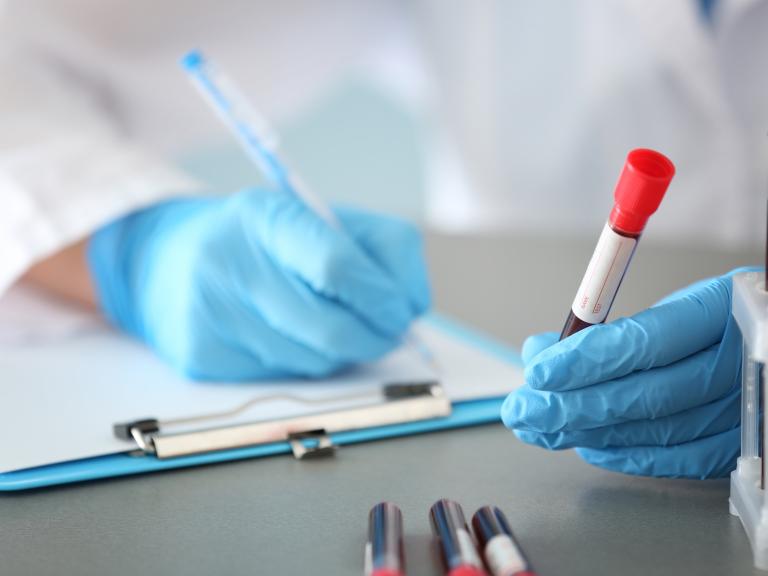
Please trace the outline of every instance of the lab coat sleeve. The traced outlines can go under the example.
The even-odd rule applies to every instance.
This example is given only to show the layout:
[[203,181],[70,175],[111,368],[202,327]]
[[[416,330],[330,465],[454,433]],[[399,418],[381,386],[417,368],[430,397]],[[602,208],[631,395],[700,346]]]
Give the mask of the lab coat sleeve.
[[51,55],[3,43],[0,53],[0,296],[35,262],[79,239],[116,217],[173,195],[194,193],[201,187],[181,171],[133,143],[121,129],[120,116],[108,91],[99,85],[98,78],[84,78]]

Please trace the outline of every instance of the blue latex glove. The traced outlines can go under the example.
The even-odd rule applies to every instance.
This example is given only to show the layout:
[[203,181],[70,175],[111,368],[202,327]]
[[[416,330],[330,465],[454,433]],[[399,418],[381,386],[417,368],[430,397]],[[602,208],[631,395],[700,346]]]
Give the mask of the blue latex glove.
[[732,273],[725,276],[700,282],[670,296],[658,304],[634,316],[587,328],[558,343],[558,333],[546,333],[530,337],[523,346],[526,384],[508,397],[501,412],[504,423],[523,441],[551,449],[574,448],[585,461],[610,470],[639,475],[705,478],[726,476],[734,467],[740,449],[741,335],[731,316]]
[[177,199],[131,214],[99,230],[91,238],[88,252],[91,271],[103,311],[115,324],[149,344],[181,372],[191,378],[237,381],[290,375],[323,376],[350,365],[377,359],[397,345],[413,320],[430,306],[430,297],[420,235],[415,228],[399,220],[344,208],[336,212],[344,230],[334,230],[290,194],[248,189],[228,198]]

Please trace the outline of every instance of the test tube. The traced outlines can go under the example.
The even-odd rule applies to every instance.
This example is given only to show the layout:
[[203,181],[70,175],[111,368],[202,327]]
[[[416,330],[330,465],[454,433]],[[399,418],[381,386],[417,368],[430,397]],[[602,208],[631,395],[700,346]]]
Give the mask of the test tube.
[[365,550],[365,567],[364,572],[366,576],[405,576],[405,570],[403,535],[403,522],[401,510],[394,504],[389,502],[381,502],[371,509],[369,515],[369,524],[368,539]]
[[477,511],[472,519],[472,525],[481,553],[492,576],[537,576],[516,540],[505,516],[498,507],[484,506]]
[[[765,450],[766,442],[766,430],[764,418],[760,418],[759,412],[753,416],[759,423],[758,455],[760,459],[761,467],[761,475],[760,486],[764,491],[766,480],[766,474],[768,466]],[[766,400],[765,379],[765,363],[757,363],[756,378],[757,401],[755,407],[762,405],[762,413],[766,415],[766,407],[768,403]],[[763,290],[768,293],[768,201],[766,204],[766,238],[764,258],[765,258],[765,264],[763,284]],[[744,444],[742,435],[742,450]]]
[[468,527],[461,506],[456,502],[442,498],[430,508],[430,519],[432,528],[445,576],[487,576]]
[[673,163],[661,153],[648,149],[635,149],[629,153],[614,192],[615,203],[603,230],[583,278],[560,336],[561,340],[585,328],[605,321],[641,235],[650,216],[658,209],[675,171]]

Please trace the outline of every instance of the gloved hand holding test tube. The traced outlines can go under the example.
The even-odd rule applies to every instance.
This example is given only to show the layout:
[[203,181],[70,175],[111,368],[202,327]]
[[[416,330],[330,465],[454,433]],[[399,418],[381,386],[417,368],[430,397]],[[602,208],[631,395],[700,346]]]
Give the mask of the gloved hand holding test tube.
[[[651,195],[637,217],[621,218],[626,186],[625,173],[617,188],[617,205],[599,243],[562,333],[543,333],[529,337],[522,348],[526,384],[508,396],[502,408],[502,419],[522,441],[550,449],[573,449],[589,463],[615,471],[639,475],[699,478],[724,477],[734,468],[739,449],[741,336],[731,316],[732,272],[721,277],[700,281],[667,297],[650,308],[635,315],[603,324],[636,242],[635,238],[660,200],[661,185],[651,183]],[[638,186],[630,180],[630,192]],[[614,226],[626,235],[615,234]]]

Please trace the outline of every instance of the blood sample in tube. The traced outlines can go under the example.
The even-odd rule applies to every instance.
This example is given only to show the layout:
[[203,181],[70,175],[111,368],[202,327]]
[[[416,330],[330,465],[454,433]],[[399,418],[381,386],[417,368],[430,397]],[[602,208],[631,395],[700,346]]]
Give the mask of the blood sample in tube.
[[368,539],[365,550],[365,576],[405,576],[405,567],[403,537],[403,522],[401,510],[395,505],[389,502],[381,502],[373,507],[369,514],[369,526]]
[[496,507],[485,506],[479,509],[472,518],[472,526],[483,558],[492,576],[537,576],[516,540],[502,511]]
[[441,499],[430,508],[430,520],[438,551],[445,576],[487,576],[467,524],[460,505],[452,500]]
[[585,273],[560,336],[561,340],[585,328],[605,321],[649,217],[657,210],[675,173],[675,166],[665,155],[650,149],[635,149],[629,153],[614,192],[614,205]]

